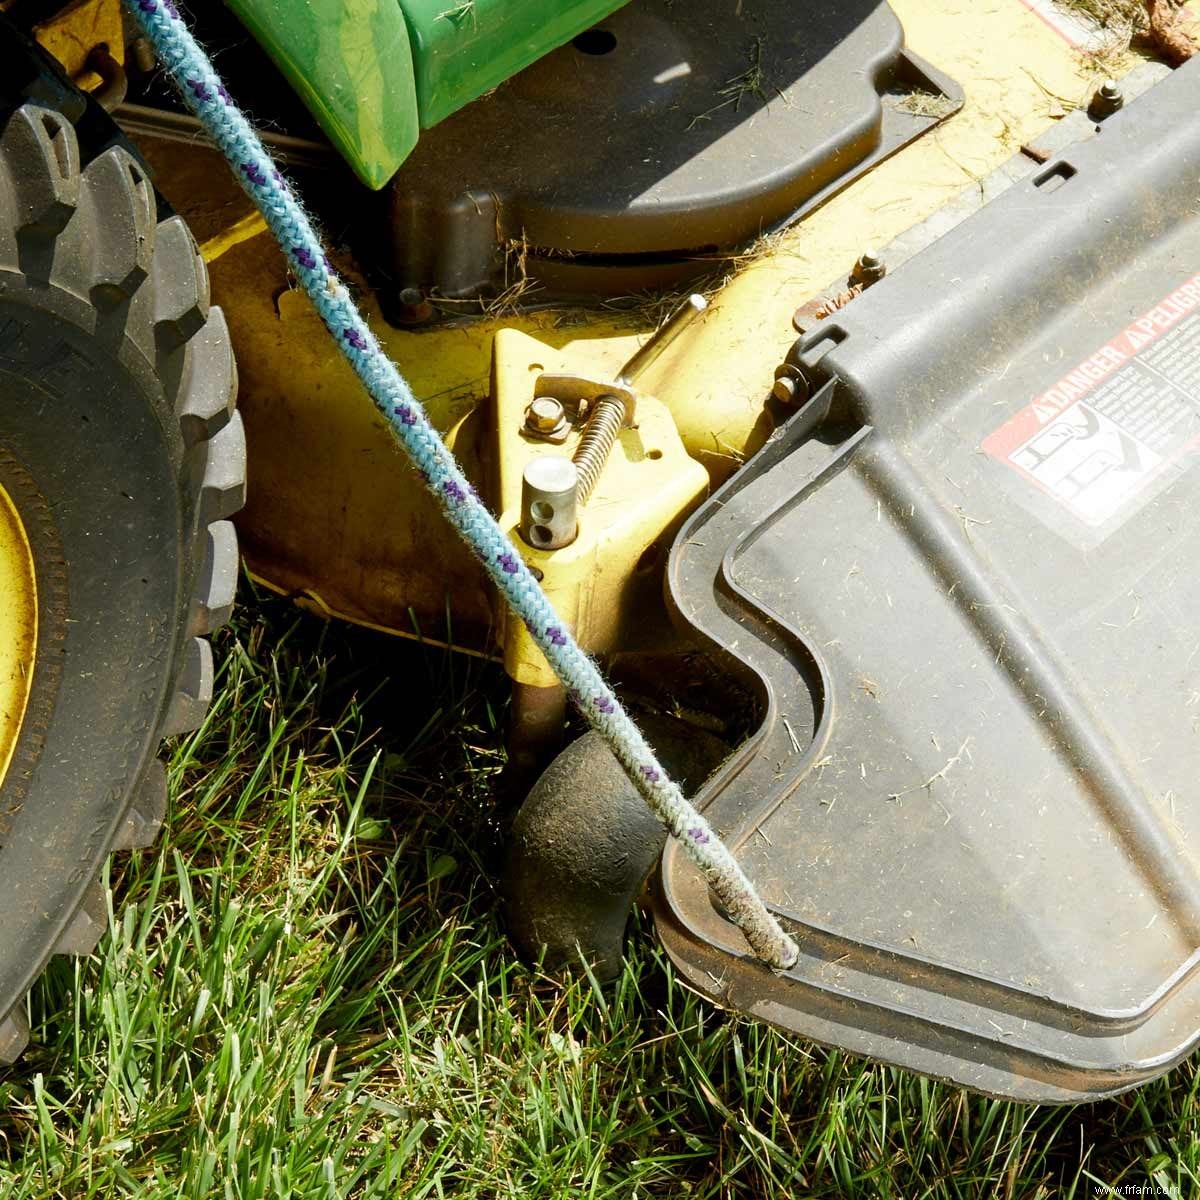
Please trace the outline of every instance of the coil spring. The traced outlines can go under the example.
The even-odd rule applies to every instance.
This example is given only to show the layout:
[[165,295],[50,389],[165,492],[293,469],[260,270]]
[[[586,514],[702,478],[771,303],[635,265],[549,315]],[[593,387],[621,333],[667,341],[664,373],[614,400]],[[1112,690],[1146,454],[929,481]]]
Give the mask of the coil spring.
[[573,459],[578,475],[577,502],[582,506],[592,492],[614,444],[624,420],[625,408],[624,402],[616,396],[602,395],[596,399],[593,410],[587,421]]

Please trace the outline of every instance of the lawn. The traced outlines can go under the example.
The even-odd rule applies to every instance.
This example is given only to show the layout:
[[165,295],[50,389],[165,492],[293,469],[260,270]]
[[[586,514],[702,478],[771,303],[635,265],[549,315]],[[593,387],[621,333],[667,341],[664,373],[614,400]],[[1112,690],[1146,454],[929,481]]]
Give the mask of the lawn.
[[567,987],[514,961],[497,919],[493,888],[505,819],[494,786],[503,762],[504,680],[494,666],[314,620],[275,600],[249,597],[234,625],[218,638],[219,692],[205,727],[171,749],[172,806],[166,831],[155,849],[115,857],[105,881],[111,900],[110,931],[89,959],[55,961],[31,997],[34,1043],[22,1063],[0,1074],[0,1197],[548,1197],[1056,1196],[1200,1194],[1197,1076],[1191,1063],[1125,1099],[1071,1110],[1033,1109],[993,1101],[819,1048],[716,1010],[687,992],[672,974],[645,918],[635,923],[622,976],[603,989],[583,975]]

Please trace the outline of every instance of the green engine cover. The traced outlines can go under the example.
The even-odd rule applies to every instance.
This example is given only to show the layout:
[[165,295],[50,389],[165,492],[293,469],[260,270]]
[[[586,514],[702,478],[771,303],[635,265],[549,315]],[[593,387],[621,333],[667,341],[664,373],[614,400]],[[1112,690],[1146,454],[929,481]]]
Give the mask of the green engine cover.
[[341,153],[368,187],[381,188],[414,148],[420,129],[430,127],[620,7],[626,0],[225,0],[227,4],[280,69]]

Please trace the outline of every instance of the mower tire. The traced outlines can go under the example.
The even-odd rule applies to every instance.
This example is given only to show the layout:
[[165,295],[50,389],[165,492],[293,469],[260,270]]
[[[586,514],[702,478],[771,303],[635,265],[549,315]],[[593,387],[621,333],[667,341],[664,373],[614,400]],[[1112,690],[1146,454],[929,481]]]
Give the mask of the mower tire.
[[181,218],[160,220],[156,194],[143,164],[124,145],[82,150],[70,120],[55,109],[30,102],[0,119],[0,639],[0,782],[0,1062],[12,1062],[28,1041],[26,993],[53,953],[89,954],[108,923],[98,877],[109,851],[149,845],[164,819],[167,787],[160,740],[198,727],[210,699],[214,667],[206,635],[229,618],[238,571],[236,535],[228,519],[244,500],[245,444],[235,411],[236,369],[224,316],[210,305],[206,268]]

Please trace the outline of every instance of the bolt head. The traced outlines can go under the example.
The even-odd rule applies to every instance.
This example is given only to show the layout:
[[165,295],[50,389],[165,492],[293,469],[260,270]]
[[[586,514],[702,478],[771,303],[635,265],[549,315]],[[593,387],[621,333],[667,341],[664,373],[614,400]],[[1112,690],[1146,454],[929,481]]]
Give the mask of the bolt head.
[[786,404],[801,405],[809,398],[809,384],[796,367],[786,363],[777,369],[771,392],[775,399]]
[[405,287],[396,295],[396,304],[391,318],[395,324],[402,326],[414,326],[424,324],[433,319],[435,313],[432,303],[418,287]]
[[565,417],[563,405],[557,400],[551,397],[540,397],[533,400],[526,410],[526,423],[529,428],[541,433],[552,433],[559,427]]
[[1124,106],[1124,94],[1118,82],[1112,79],[1108,79],[1101,84],[1094,94],[1088,108],[1089,114],[1096,118],[1102,118],[1112,114]]
[[788,376],[781,376],[775,380],[772,389],[772,395],[778,400],[784,403],[794,403],[797,387],[797,380]]
[[876,282],[886,274],[886,266],[883,260],[875,250],[869,248],[861,254],[855,264],[851,277],[865,284]]

